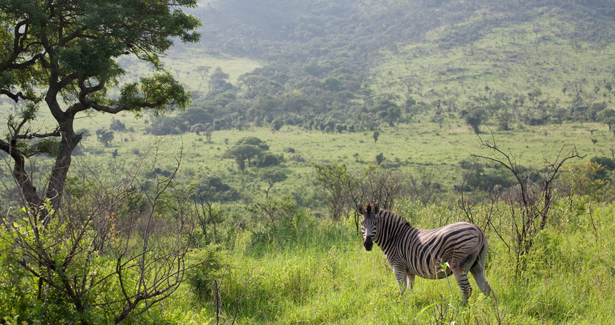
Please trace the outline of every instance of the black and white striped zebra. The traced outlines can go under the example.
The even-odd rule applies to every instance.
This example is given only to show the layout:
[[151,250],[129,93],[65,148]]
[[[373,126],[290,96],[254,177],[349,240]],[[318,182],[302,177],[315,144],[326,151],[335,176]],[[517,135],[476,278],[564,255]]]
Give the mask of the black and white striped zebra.
[[364,247],[367,251],[371,251],[374,241],[384,253],[398,283],[401,295],[408,286],[412,291],[415,275],[429,279],[441,279],[453,274],[462,292],[464,302],[471,294],[472,290],[467,274],[471,272],[481,291],[487,296],[491,294],[491,289],[484,275],[484,268],[488,247],[485,235],[476,225],[464,222],[459,222],[435,229],[421,229],[413,227],[393,212],[385,210],[379,210],[378,206],[367,205],[364,210],[361,205],[358,210],[363,216],[361,223],[364,241]]

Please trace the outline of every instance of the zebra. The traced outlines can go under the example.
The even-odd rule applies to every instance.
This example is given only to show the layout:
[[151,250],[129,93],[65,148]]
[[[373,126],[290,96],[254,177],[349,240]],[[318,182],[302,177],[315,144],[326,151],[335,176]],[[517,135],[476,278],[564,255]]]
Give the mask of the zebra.
[[459,222],[435,229],[421,229],[413,227],[393,212],[386,210],[380,210],[378,206],[368,203],[365,208],[358,206],[358,212],[363,215],[361,222],[365,251],[371,251],[374,241],[384,253],[398,283],[400,288],[400,296],[408,286],[412,292],[415,275],[428,279],[441,279],[453,274],[461,290],[465,303],[473,291],[466,274],[470,271],[483,294],[489,297],[491,289],[484,275],[484,269],[488,246],[484,233],[476,225],[465,222]]

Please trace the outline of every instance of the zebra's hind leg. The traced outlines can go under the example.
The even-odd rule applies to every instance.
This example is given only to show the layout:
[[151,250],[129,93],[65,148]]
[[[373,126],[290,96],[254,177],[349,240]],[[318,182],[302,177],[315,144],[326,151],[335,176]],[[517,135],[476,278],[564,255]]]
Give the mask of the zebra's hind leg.
[[467,276],[467,272],[463,271],[454,271],[454,275],[457,282],[462,292],[463,300],[464,302],[468,302],[467,301],[470,296],[472,292],[472,288],[469,281]]
[[489,296],[491,293],[491,289],[485,277],[484,272],[484,264],[479,262],[478,260],[477,260],[470,270],[478,286],[485,296]]
[[479,255],[470,270],[478,286],[485,296],[490,296],[492,290],[491,289],[486,279],[484,274],[484,270],[488,246],[487,242],[485,241]]

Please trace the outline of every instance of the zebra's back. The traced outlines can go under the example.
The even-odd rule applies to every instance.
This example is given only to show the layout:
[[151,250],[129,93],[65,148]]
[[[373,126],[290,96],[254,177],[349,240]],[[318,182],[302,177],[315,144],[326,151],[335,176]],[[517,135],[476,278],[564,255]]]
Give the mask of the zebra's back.
[[431,279],[436,279],[450,275],[450,272],[444,272],[443,265],[445,263],[452,268],[462,268],[469,261],[473,262],[481,250],[485,240],[483,232],[475,225],[464,222],[459,222],[434,229],[424,229],[414,228],[408,231],[408,237],[399,243],[399,254],[405,257],[404,260],[408,263],[406,266],[409,271],[421,277]]

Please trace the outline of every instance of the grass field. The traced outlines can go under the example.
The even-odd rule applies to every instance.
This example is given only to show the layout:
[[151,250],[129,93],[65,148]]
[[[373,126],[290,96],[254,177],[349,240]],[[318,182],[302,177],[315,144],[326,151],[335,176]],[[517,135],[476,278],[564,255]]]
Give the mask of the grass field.
[[[377,247],[371,252],[365,252],[351,218],[339,223],[332,223],[300,215],[270,243],[252,243],[249,236],[238,236],[233,242],[218,243],[231,249],[217,249],[222,266],[230,265],[215,272],[218,279],[225,274],[221,287],[222,319],[230,322],[238,305],[237,324],[357,324],[497,324],[609,324],[615,321],[612,291],[615,287],[615,267],[609,247],[613,247],[613,206],[592,206],[584,199],[570,200],[558,200],[554,206],[551,223],[535,240],[533,252],[525,257],[524,268],[516,270],[515,256],[490,228],[486,229],[490,247],[486,269],[486,276],[498,300],[485,299],[471,279],[474,292],[468,304],[462,306],[460,291],[454,279],[434,281],[417,278],[414,291],[399,295],[398,287],[384,256]],[[211,296],[196,298],[186,288],[168,307],[168,317],[190,324],[215,323],[215,308]],[[434,206],[423,207],[420,203],[398,202],[395,209],[415,226],[428,228],[464,220],[462,211],[456,207]],[[505,240],[510,243],[510,234],[505,229],[512,219],[505,206],[497,206],[494,220]],[[486,215],[490,207],[484,206],[476,210],[477,215]],[[206,256],[204,248],[196,256]]]
[[[250,127],[242,131],[232,130],[215,131],[209,143],[204,136],[193,133],[156,137],[144,133],[145,121],[152,120],[148,115],[137,121],[131,115],[121,116],[102,115],[93,118],[85,117],[78,122],[79,126],[90,130],[92,135],[82,142],[83,147],[91,152],[78,158],[90,166],[104,171],[109,164],[117,164],[113,174],[118,175],[125,171],[154,143],[159,143],[158,151],[161,156],[169,158],[164,168],[170,169],[182,151],[182,164],[177,180],[200,180],[213,174],[229,180],[238,190],[249,185],[251,190],[266,184],[248,184],[262,168],[249,167],[242,174],[233,159],[224,157],[224,152],[243,137],[256,136],[269,144],[271,153],[284,154],[287,161],[281,165],[289,178],[272,189],[273,195],[294,193],[298,195],[306,190],[305,186],[312,187],[313,169],[311,162],[330,164],[335,163],[344,163],[352,170],[360,170],[375,162],[375,156],[379,153],[402,170],[414,173],[430,172],[437,175],[437,180],[449,191],[453,184],[460,184],[462,171],[458,164],[460,160],[471,158],[470,154],[491,155],[489,151],[481,147],[479,138],[466,126],[455,122],[445,123],[441,130],[437,124],[428,122],[405,124],[399,124],[393,128],[382,125],[378,141],[374,142],[371,132],[343,133],[326,133],[319,131],[308,131],[300,127],[286,126],[276,133],[266,128]],[[490,128],[498,146],[513,155],[521,165],[542,168],[546,160],[552,161],[561,149],[570,150],[575,145],[581,155],[586,155],[586,161],[595,156],[611,156],[610,148],[615,140],[606,125],[596,123],[526,126],[521,130],[495,131],[495,126],[484,126],[481,136],[484,141],[492,142]],[[116,132],[114,141],[109,147],[105,147],[95,139],[94,131],[103,127],[108,128],[112,118],[117,118],[124,122],[127,128],[133,127],[135,132]],[[292,156],[301,156],[305,161],[295,161]],[[287,153],[288,147],[294,148],[296,153]],[[117,150],[118,155],[115,160],[111,154]],[[598,141],[594,145],[591,138]]]
[[[425,41],[417,44],[400,46],[396,53],[385,50],[383,63],[375,70],[379,73],[372,79],[373,87],[380,93],[394,92],[400,95],[414,96],[418,100],[429,102],[441,100],[467,101],[471,95],[485,94],[485,85],[493,91],[500,91],[512,94],[526,94],[536,88],[541,88],[543,97],[561,105],[571,99],[571,84],[576,83],[584,89],[583,96],[588,96],[599,102],[605,100],[611,103],[613,96],[612,92],[604,88],[605,83],[614,80],[612,71],[615,66],[615,49],[612,44],[605,44],[601,47],[580,41],[571,42],[565,35],[570,34],[573,27],[568,23],[546,14],[535,21],[496,28],[480,29],[484,36],[470,44],[447,47],[442,41],[452,28],[444,28],[432,31],[426,35]],[[473,20],[464,24],[474,24]],[[561,91],[567,86],[567,91]]]
[[[262,66],[259,62],[246,58],[239,58],[229,57],[222,55],[214,57],[210,55],[205,54],[203,50],[193,46],[189,48],[181,47],[175,47],[165,53],[161,59],[166,69],[189,90],[194,91],[207,92],[209,76],[217,67],[221,67],[222,71],[230,75],[229,82],[235,84],[239,76]],[[151,72],[149,67],[136,58],[132,57],[121,58],[119,62],[128,72],[122,81],[136,80],[140,77],[146,76]],[[199,70],[208,67],[209,69],[207,73]]]

